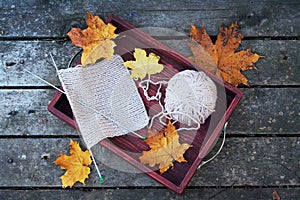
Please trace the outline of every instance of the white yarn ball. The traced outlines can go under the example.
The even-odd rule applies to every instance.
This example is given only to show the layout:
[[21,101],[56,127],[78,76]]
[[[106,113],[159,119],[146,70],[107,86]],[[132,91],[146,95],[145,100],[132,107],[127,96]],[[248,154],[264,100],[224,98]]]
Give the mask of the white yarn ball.
[[169,80],[168,85],[166,89],[165,108],[166,111],[172,119],[188,125],[189,126],[195,124],[203,124],[208,117],[213,113],[215,108],[217,97],[217,91],[216,86],[212,80],[203,72],[200,72],[192,70],[186,70],[176,74]]

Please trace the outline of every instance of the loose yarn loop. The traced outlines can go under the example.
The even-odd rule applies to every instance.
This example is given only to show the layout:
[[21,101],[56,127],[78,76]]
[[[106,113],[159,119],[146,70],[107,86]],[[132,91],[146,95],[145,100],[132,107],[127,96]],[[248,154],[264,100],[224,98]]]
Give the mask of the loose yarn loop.
[[[151,101],[155,100],[159,102],[160,102],[162,96],[161,89],[163,85],[164,84],[168,84],[168,82],[163,80],[162,81],[154,82],[151,79],[150,73],[149,75],[148,73],[148,78],[139,82],[139,87],[143,90],[143,94],[145,98],[146,96],[147,101]],[[150,96],[148,95],[148,91],[151,83],[153,85],[158,85],[158,89],[157,90],[155,96]]]
[[216,103],[217,95],[217,91],[216,87],[214,83],[204,72],[200,72],[192,70],[185,70],[174,75],[169,81],[168,86],[166,90],[165,107],[165,112],[174,120],[189,126],[197,124],[198,129],[205,121],[214,111]]
[[[78,67],[59,70],[58,75],[71,106],[75,118],[83,138],[88,148],[90,148],[103,139],[109,137],[119,136],[128,133],[128,130],[135,131],[145,127],[148,123],[148,116],[145,107],[134,82],[130,77],[129,71],[122,65],[123,61],[121,57],[115,54],[110,60],[103,60],[86,68]],[[84,102],[84,106],[79,102]],[[93,110],[97,110],[99,112],[94,112]]]

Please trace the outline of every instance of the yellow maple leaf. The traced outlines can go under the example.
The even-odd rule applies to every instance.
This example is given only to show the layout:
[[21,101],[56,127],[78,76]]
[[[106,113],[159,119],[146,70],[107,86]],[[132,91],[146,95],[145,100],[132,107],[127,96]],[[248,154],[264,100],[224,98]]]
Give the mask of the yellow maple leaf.
[[59,157],[53,162],[57,165],[60,165],[61,169],[66,169],[65,175],[61,176],[62,183],[62,187],[65,188],[69,186],[70,188],[78,181],[84,184],[85,179],[88,178],[89,173],[90,175],[90,170],[89,166],[92,162],[89,151],[88,150],[84,151],[82,151],[78,143],[72,140],[70,140],[70,156],[61,153]]
[[148,73],[149,75],[158,73],[162,71],[164,66],[163,65],[158,63],[160,57],[154,54],[155,53],[150,53],[148,57],[146,54],[146,51],[142,49],[136,48],[135,47],[134,55],[135,61],[127,61],[123,63],[125,67],[126,67],[132,70],[130,77],[133,78],[140,78],[141,80],[145,78]]
[[84,55],[84,57],[82,54],[81,61],[83,66],[94,63],[99,59],[99,55],[104,58],[111,59],[112,56],[114,52],[113,46],[114,48],[116,45],[113,40],[109,40],[105,39],[107,40],[100,41],[97,45],[89,47],[86,48],[89,53]]
[[[192,39],[200,44],[208,53],[217,66],[217,69],[215,73],[219,74],[222,78],[225,81],[236,87],[240,84],[248,85],[248,81],[246,77],[240,72],[246,70],[255,68],[254,64],[262,57],[257,54],[252,53],[250,49],[243,50],[238,52],[235,52],[241,43],[244,36],[240,33],[239,28],[237,23],[233,23],[228,27],[223,25],[220,27],[220,31],[214,44],[204,28],[203,26],[201,29],[193,25],[192,26],[190,31],[190,35]],[[201,66],[203,63],[196,61],[203,60],[197,52],[197,48],[191,48],[193,55],[192,61],[194,61]],[[191,46],[190,44],[187,45]]]
[[117,37],[117,34],[115,34],[116,27],[111,24],[106,24],[97,16],[93,16],[91,13],[87,12],[88,16],[86,22],[88,26],[86,29],[82,30],[79,28],[72,28],[67,34],[70,38],[73,44],[83,48],[83,54],[82,52],[81,62],[84,67],[88,64],[94,64],[98,59],[103,58],[110,59],[114,52],[114,46],[116,46],[115,42],[111,40]]
[[186,143],[182,144],[179,143],[179,136],[177,131],[174,125],[169,121],[167,128],[163,131],[157,133],[152,136],[148,137],[145,141],[150,147],[150,151],[143,151],[143,155],[139,158],[142,164],[149,164],[150,167],[154,167],[157,164],[159,164],[160,174],[166,172],[169,168],[174,166],[173,162],[174,160],[180,163],[183,162],[187,162],[183,156],[186,151],[191,145]]

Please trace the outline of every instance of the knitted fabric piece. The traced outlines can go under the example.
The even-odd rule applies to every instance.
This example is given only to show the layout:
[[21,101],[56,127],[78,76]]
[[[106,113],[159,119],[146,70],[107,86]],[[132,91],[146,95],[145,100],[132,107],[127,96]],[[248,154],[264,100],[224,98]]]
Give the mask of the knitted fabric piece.
[[115,54],[111,60],[103,60],[95,64],[87,66],[86,68],[78,67],[59,70],[59,78],[65,91],[73,112],[75,118],[84,141],[89,148],[96,144],[104,138],[123,135],[129,132],[138,130],[146,126],[148,122],[148,116],[145,107],[134,82],[130,77],[129,71],[122,65],[123,61],[121,57]]
[[168,86],[166,90],[165,107],[166,112],[175,120],[188,125],[198,124],[203,124],[208,117],[214,112],[217,96],[217,91],[216,87],[214,83],[204,72],[200,72],[192,70],[185,70],[174,75],[169,81]]

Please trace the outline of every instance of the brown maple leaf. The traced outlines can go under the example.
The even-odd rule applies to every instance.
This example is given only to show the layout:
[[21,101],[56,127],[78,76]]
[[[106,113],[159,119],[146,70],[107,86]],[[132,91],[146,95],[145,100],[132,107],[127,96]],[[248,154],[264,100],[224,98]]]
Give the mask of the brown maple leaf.
[[83,54],[82,52],[81,62],[84,67],[88,64],[94,64],[98,59],[103,58],[110,59],[114,52],[114,46],[116,46],[115,42],[111,40],[117,37],[115,33],[116,27],[111,24],[105,24],[98,16],[94,16],[89,12],[87,12],[88,18],[87,16],[86,23],[88,26],[86,29],[82,30],[79,28],[72,28],[67,34],[70,38],[73,44],[83,48]]
[[273,200],[280,200],[281,199],[279,194],[275,189],[272,193]]
[[78,181],[82,182],[83,183],[90,173],[90,169],[89,166],[92,162],[89,151],[88,150],[84,151],[82,151],[78,143],[74,141],[70,140],[70,156],[60,153],[60,156],[56,159],[54,163],[57,165],[60,165],[61,169],[66,169],[66,171],[64,175],[60,177],[62,181],[62,187],[65,188],[69,186],[70,188]]
[[211,56],[210,55],[202,46],[197,43],[193,41],[187,41],[187,43],[193,54],[193,56],[188,57],[188,59],[202,67],[206,69],[212,73],[216,75],[218,70],[218,67],[214,61],[213,61]]
[[[217,37],[215,44],[213,44],[211,39],[204,28],[197,28],[196,26],[192,25],[190,32],[191,38],[198,43],[207,51],[211,58],[217,66],[217,68],[214,72],[213,68],[207,69],[215,74],[219,74],[220,77],[225,81],[236,87],[240,84],[248,85],[248,81],[246,77],[240,72],[246,70],[255,68],[254,64],[262,57],[257,54],[252,53],[250,49],[243,50],[236,52],[244,36],[240,31],[237,23],[232,23],[228,28],[224,25],[220,26],[220,31]],[[188,42],[188,46],[190,46],[193,56],[192,60],[201,66],[206,67],[203,63],[203,58],[205,55],[200,54],[198,49],[190,42]],[[198,61],[202,59],[202,63]]]
[[149,164],[150,167],[154,167],[158,163],[161,174],[168,170],[169,168],[174,166],[173,162],[174,160],[180,163],[183,162],[187,162],[183,156],[186,151],[191,145],[186,143],[182,144],[179,143],[179,136],[177,131],[174,125],[169,121],[167,128],[163,131],[157,133],[157,132],[153,135],[146,139],[145,142],[149,145],[150,149],[149,151],[143,151],[143,155],[139,157],[142,164]]

